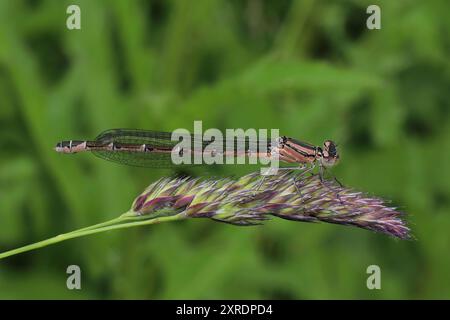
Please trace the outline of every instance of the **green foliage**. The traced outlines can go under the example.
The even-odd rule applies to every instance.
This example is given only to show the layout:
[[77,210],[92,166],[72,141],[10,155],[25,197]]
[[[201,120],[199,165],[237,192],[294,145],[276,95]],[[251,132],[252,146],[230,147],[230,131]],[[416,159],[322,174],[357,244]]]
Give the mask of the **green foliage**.
[[[56,154],[51,148],[61,139],[93,138],[104,129],[119,127],[145,128],[166,131],[181,127],[191,129],[194,120],[203,120],[204,128],[280,128],[280,133],[318,144],[329,137],[337,141],[343,158],[333,173],[345,184],[389,199],[408,213],[417,241],[400,242],[361,230],[322,224],[303,224],[277,220],[263,227],[238,228],[208,221],[195,220],[124,230],[73,241],[0,261],[0,298],[328,298],[450,298],[450,259],[447,254],[450,241],[450,174],[449,69],[450,27],[447,1],[381,1],[382,29],[370,31],[365,27],[367,1],[170,1],[0,1],[0,252],[112,218],[128,209],[137,192],[169,171],[122,167],[85,154],[67,156]],[[69,293],[65,286],[65,269],[73,263],[83,268],[83,290]],[[382,269],[382,291],[369,291],[366,287],[366,268],[375,263]],[[82,30],[66,30],[67,5],[75,3],[81,6]],[[225,166],[209,172],[193,171],[194,175],[241,175],[253,168]]]

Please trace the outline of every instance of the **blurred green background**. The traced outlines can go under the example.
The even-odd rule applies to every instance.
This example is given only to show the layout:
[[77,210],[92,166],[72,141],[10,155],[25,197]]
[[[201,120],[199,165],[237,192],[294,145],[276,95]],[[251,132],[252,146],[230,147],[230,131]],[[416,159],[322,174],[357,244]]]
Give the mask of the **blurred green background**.
[[[241,228],[201,219],[117,231],[70,241],[0,261],[0,298],[126,298],[149,299],[272,298],[277,299],[356,298],[379,299],[450,298],[450,126],[449,117],[450,61],[450,25],[448,1],[210,1],[16,1],[0,0],[0,252],[118,216],[127,211],[136,195],[159,177],[174,174],[170,171],[126,167],[103,161],[88,154],[60,155],[52,150],[59,140],[92,138],[107,128],[126,127],[169,131],[178,128],[192,129],[194,120],[202,120],[204,128],[280,128],[280,133],[318,144],[329,137],[340,143],[341,163],[332,171],[344,184],[391,200],[406,213],[417,241],[401,241],[355,228],[323,224],[308,224],[277,219],[261,227]],[[66,268],[73,263],[82,269],[82,291],[69,291],[66,287]],[[382,30],[366,29],[366,7],[375,3],[381,7]],[[243,166],[224,166],[212,172],[194,171],[193,175],[239,176],[253,169]],[[81,8],[81,30],[66,29],[67,5],[78,4]],[[382,290],[368,290],[366,268],[373,264],[381,266]]]

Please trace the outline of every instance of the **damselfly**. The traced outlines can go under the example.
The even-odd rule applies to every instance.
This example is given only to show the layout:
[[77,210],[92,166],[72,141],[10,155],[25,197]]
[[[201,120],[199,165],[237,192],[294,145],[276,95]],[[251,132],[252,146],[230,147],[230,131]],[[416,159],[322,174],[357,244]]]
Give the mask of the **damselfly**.
[[[131,129],[114,129],[105,131],[91,141],[69,140],[59,142],[54,149],[61,153],[75,153],[89,151],[101,158],[118,163],[135,166],[167,168],[176,166],[172,160],[172,153],[174,152],[180,155],[188,154],[193,157],[199,152],[203,154],[208,150],[208,146],[216,140],[198,136],[189,136],[193,146],[200,146],[200,150],[195,148],[178,148],[179,140],[172,140],[172,133]],[[330,140],[326,140],[321,147],[283,136],[275,140],[268,139],[264,141],[245,138],[233,138],[231,149],[227,147],[230,143],[229,139],[222,141],[223,150],[210,149],[211,156],[221,155],[225,157],[254,157],[268,159],[277,158],[277,161],[294,164],[298,164],[304,169],[306,164],[310,164],[312,169],[317,163],[321,169],[321,178],[323,167],[330,167],[336,164],[340,158],[335,143]],[[195,164],[194,160],[191,164]]]

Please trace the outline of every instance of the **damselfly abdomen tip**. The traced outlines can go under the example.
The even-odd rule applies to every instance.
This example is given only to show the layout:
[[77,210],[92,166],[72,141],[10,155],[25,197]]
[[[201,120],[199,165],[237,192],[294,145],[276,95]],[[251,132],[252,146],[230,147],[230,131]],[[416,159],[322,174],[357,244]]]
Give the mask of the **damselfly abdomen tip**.
[[86,151],[86,149],[87,141],[83,141],[72,140],[68,141],[64,141],[58,142],[54,148],[56,152],[63,153],[74,153],[82,151]]

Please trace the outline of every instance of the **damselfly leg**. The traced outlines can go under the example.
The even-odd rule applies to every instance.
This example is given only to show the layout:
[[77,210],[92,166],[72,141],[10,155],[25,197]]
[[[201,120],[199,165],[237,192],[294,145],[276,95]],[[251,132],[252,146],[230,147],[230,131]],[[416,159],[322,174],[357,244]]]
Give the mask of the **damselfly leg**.
[[300,165],[299,167],[293,168],[291,169],[298,170],[303,170],[300,174],[296,175],[293,180],[294,185],[298,193],[301,193],[301,191],[299,187],[299,182],[301,182],[301,178],[307,174],[307,173],[311,173],[314,169],[315,168],[315,164],[313,163],[311,163],[308,169],[308,165],[304,164],[305,165]]
[[[300,194],[300,190],[297,184],[300,178],[302,177],[309,172],[310,172],[314,169],[315,165],[313,163],[308,169],[308,165],[302,164],[302,165],[295,167],[290,167],[278,168],[278,170],[304,170],[298,175],[297,175],[293,178],[294,180],[294,185]],[[263,184],[267,176],[263,175],[260,180],[255,189],[254,190],[254,194],[256,194],[259,190]]]
[[[301,187],[302,189],[302,179],[305,175],[309,173],[314,174],[312,173],[316,166],[315,162],[308,164],[303,164],[299,166],[295,167],[287,167],[277,169],[279,170],[301,170],[302,172],[297,175],[293,176],[293,183],[298,193],[302,194]],[[335,193],[340,202],[342,202],[338,191],[331,187],[329,183],[330,181],[326,179],[325,174],[326,167],[325,167],[319,163],[319,178],[322,185],[329,190]],[[267,176],[263,176],[257,185],[254,190],[254,196],[257,193],[263,184]],[[343,185],[338,181],[336,177],[333,177],[333,181],[334,181],[342,187]]]
[[[340,197],[339,192],[337,192],[326,183],[326,180],[324,176],[325,174],[326,167],[322,166],[324,165],[319,164],[319,175],[322,185],[324,186],[331,191],[335,192],[336,196],[342,204],[342,201]],[[334,176],[333,175],[333,180],[341,187],[343,187],[343,184]]]

